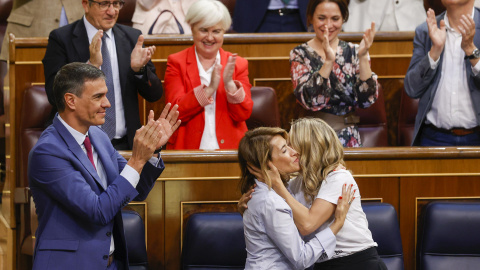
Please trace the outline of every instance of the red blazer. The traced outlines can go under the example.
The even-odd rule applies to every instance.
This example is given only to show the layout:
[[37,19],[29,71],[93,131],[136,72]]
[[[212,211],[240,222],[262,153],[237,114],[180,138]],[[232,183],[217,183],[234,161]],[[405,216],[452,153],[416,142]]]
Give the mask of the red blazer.
[[[167,66],[164,82],[164,89],[166,102],[179,105],[179,118],[182,122],[181,125],[171,138],[168,145],[168,149],[199,149],[205,123],[204,108],[199,103],[194,93],[193,89],[201,85],[200,77],[196,59],[194,46],[193,46],[168,57]],[[248,62],[243,58],[237,57],[233,79],[240,82],[243,86],[245,93],[245,97],[242,103],[236,104],[228,103],[226,93],[223,82],[223,70],[231,53],[219,49],[222,67],[222,77],[220,81],[216,96],[216,133],[218,144],[221,149],[237,149],[240,140],[248,129],[245,122],[251,115],[253,104],[250,91],[251,85],[248,78]]]

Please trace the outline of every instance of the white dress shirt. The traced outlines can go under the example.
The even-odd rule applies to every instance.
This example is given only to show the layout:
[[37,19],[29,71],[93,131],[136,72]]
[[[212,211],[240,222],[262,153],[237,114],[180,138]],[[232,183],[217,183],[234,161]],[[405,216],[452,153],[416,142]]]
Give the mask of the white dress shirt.
[[269,189],[265,183],[256,180],[255,194],[248,203],[248,207],[243,216],[244,230],[247,254],[247,258],[245,268],[247,270],[253,269],[258,270],[266,269],[271,270],[304,269],[312,265],[318,260],[324,260],[333,256],[336,242],[335,236],[329,228],[319,232],[309,242],[304,242],[294,223],[292,211],[284,199],[279,196],[273,189]]
[[[106,40],[108,50],[109,50],[112,67],[112,71],[114,87],[115,97],[115,104],[116,132],[114,138],[121,138],[125,136],[127,131],[126,127],[126,123],[124,115],[124,107],[122,98],[120,82],[119,73],[118,60],[116,51],[115,38],[111,28],[103,33],[107,35]],[[90,45],[94,36],[98,31],[84,16],[83,18],[89,41]]]
[[[100,179],[102,187],[106,190],[108,186],[106,171],[105,171],[102,162],[99,160],[98,155],[92,143],[92,150],[93,158],[97,173]],[[85,138],[89,134],[83,134],[74,129],[63,120],[60,115],[56,115],[60,121],[66,128],[83,150],[85,154],[87,154],[86,149],[84,145]],[[134,187],[138,184],[140,177],[137,171],[128,165],[126,165],[120,174],[122,176]],[[111,238],[110,250],[109,254],[113,254],[114,250],[115,250],[113,234],[112,233]]]
[[[204,106],[205,125],[204,128],[199,149],[206,150],[214,150],[220,148],[217,140],[216,131],[216,90],[212,96],[213,101],[211,104]],[[200,78],[202,85],[208,86],[210,83],[215,64],[207,70],[205,70],[199,60],[198,55],[195,47],[195,52],[198,69]],[[220,63],[220,54],[221,53],[217,52],[215,63]]]
[[[446,35],[446,40],[444,49],[441,76],[439,84],[432,103],[432,106],[426,117],[426,123],[431,124],[439,128],[447,129],[456,128],[464,128],[469,129],[477,126],[476,118],[469,89],[465,62],[464,58],[465,54],[461,47],[462,35],[454,30],[449,23],[448,17],[446,12],[444,20],[447,28]],[[440,63],[440,57],[435,63],[428,53],[430,64],[432,69],[436,69]],[[472,69],[473,74],[478,74],[480,70],[480,60]],[[474,9],[471,16],[474,17]]]

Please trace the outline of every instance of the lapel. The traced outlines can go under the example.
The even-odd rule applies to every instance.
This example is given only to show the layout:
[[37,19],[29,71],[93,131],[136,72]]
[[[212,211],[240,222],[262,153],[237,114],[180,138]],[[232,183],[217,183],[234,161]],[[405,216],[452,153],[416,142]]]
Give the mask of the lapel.
[[118,67],[122,97],[123,100],[125,98],[126,84],[127,78],[129,74],[130,68],[130,58],[133,48],[128,47],[129,41],[126,37],[125,32],[121,30],[119,26],[115,25],[112,30],[114,35],[117,55]]
[[189,82],[192,89],[197,86],[202,84],[201,83],[200,77],[199,75],[199,71],[196,59],[195,52],[195,47],[193,46],[188,49],[187,53],[186,66],[187,77]]
[[107,186],[111,184],[115,180],[118,175],[118,168],[115,166],[116,164],[110,155],[111,149],[109,151],[108,147],[111,143],[108,141],[102,141],[102,136],[105,136],[102,131],[98,128],[94,127],[90,127],[89,132],[89,136],[92,144],[96,150],[99,159],[102,164],[106,174],[107,178]]
[[84,22],[82,17],[82,19],[78,20],[73,30],[73,38],[72,40],[73,46],[79,57],[79,61],[83,61],[85,62],[90,58],[88,37]]
[[[199,74],[199,71],[195,53],[195,46],[193,46],[188,49],[187,53],[186,62],[186,77],[187,77],[186,81],[190,84],[188,88],[186,89],[193,89],[198,86],[202,84]],[[203,123],[205,123],[205,114],[203,110],[202,117]]]
[[103,187],[101,183],[100,179],[97,173],[92,164],[85,153],[77,142],[64,125],[60,121],[56,116],[53,121],[53,124],[55,128],[64,141],[68,148],[72,153],[80,162],[83,166],[95,180],[98,184],[98,185]]

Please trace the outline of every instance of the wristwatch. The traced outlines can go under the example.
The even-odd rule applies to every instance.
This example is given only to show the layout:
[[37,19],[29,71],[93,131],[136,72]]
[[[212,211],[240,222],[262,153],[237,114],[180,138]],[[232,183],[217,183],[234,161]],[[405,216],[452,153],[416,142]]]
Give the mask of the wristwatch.
[[465,59],[476,59],[480,58],[480,50],[477,48],[474,49],[472,54],[468,56],[465,56]]
[[143,75],[144,74],[146,67],[144,66],[146,65],[142,66],[138,72],[134,72],[135,75]]

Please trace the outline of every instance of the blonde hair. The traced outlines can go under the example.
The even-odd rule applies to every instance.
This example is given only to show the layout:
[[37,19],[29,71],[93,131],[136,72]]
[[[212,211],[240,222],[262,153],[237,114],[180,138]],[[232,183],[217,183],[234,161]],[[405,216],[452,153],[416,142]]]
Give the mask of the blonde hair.
[[345,166],[343,147],[334,130],[325,122],[318,118],[302,118],[292,122],[290,133],[290,143],[295,150],[300,153],[299,163],[301,171],[298,177],[301,177],[304,195],[307,202],[312,202],[317,195],[323,180],[339,165]]
[[[247,131],[239,143],[238,154],[238,158],[242,175],[239,183],[241,192],[244,193],[248,191],[255,182],[255,177],[248,169],[248,164],[260,169],[263,178],[268,187],[272,187],[271,179],[266,172],[269,169],[268,164],[272,157],[272,148],[271,141],[273,137],[278,135],[287,140],[288,138],[288,134],[284,129],[273,127],[260,127],[253,130]],[[288,176],[282,176],[282,180],[286,183]]]
[[193,25],[199,23],[199,27],[208,28],[220,23],[224,31],[226,31],[230,28],[232,20],[229,12],[225,5],[221,2],[216,0],[199,0],[192,4],[188,10],[185,19],[185,20],[193,29]]

